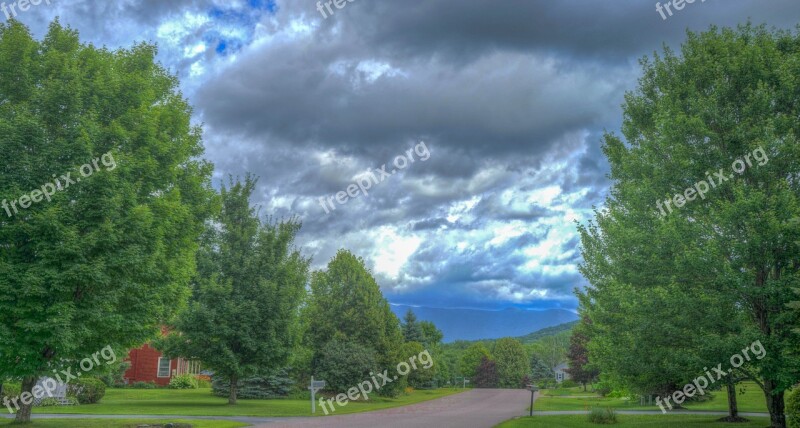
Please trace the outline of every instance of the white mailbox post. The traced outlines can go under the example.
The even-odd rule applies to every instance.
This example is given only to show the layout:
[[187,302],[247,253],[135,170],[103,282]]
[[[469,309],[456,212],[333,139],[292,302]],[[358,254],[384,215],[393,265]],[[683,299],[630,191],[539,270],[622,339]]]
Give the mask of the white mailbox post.
[[310,388],[309,389],[311,392],[311,398],[312,414],[316,413],[316,405],[315,394],[326,386],[326,382],[323,380],[319,381],[315,381],[312,375]]

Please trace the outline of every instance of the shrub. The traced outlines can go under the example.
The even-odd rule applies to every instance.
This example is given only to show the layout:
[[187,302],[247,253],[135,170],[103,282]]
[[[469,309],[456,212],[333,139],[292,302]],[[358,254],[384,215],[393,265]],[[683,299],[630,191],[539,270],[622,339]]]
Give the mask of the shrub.
[[798,386],[787,396],[786,401],[786,408],[788,428],[800,428],[800,386]]
[[[39,402],[37,406],[42,407],[62,406],[60,405],[68,406],[73,406],[79,404],[78,400],[72,396],[68,396],[63,399],[59,399],[54,397],[50,397],[44,398]],[[62,401],[66,401],[67,402],[62,404]]]
[[573,388],[578,386],[578,383],[570,379],[566,379],[568,380],[563,380],[560,385],[561,388]]
[[210,380],[200,379],[197,380],[198,384],[198,388],[204,389],[211,388],[212,386],[212,384]]
[[173,377],[169,383],[169,388],[174,389],[196,389],[199,387],[197,379],[193,375],[189,374],[184,374]]
[[327,381],[326,390],[334,392],[345,392],[350,388],[369,378],[369,373],[378,367],[376,351],[357,342],[334,338],[321,348],[319,355],[319,360],[316,364],[316,376]]
[[105,394],[106,385],[101,380],[94,378],[83,378],[72,381],[67,387],[67,393],[77,398],[78,402],[81,404],[94,404],[99,402]]
[[129,386],[129,387],[133,389],[153,389],[157,388],[157,386],[154,381],[147,382],[139,381],[134,383]]
[[617,422],[617,417],[615,411],[610,409],[603,409],[593,408],[588,416],[589,422],[597,424],[613,424]]
[[5,398],[13,399],[15,397],[19,396],[21,392],[21,385],[18,383],[13,383],[9,382],[3,384],[3,392],[0,396],[0,399]]
[[119,363],[104,367],[105,373],[97,376],[108,387],[117,387],[124,384],[124,375],[131,365],[129,362],[117,362]]

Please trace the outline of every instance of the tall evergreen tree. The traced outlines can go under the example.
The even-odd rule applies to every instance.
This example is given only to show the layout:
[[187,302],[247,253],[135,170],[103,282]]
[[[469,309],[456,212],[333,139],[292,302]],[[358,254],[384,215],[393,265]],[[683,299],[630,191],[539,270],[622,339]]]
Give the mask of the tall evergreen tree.
[[310,261],[302,256],[293,246],[300,224],[295,221],[276,223],[262,223],[249,201],[257,183],[253,177],[247,176],[244,182],[230,182],[230,189],[223,188],[221,194],[223,208],[216,223],[212,224],[203,239],[203,244],[198,256],[198,274],[188,310],[179,317],[175,325],[176,332],[165,341],[163,348],[168,355],[198,358],[229,382],[229,404],[237,404],[237,387],[246,376],[273,373],[284,366],[296,341],[294,330],[299,307],[305,291]]
[[417,321],[416,317],[412,310],[408,309],[404,317],[402,328],[404,338],[406,342],[411,342],[424,343],[424,333],[421,326]]
[[[22,378],[22,392],[31,392],[38,377],[60,370],[110,345],[120,354],[158,335],[160,325],[185,304],[194,270],[198,238],[214,208],[210,178],[213,166],[201,159],[203,151],[200,129],[191,125],[191,108],[180,93],[178,79],[155,62],[156,46],[142,44],[115,51],[81,43],[77,32],[53,22],[43,40],[35,41],[27,28],[15,20],[0,25],[0,152],[5,157],[0,172],[0,358],[0,375]],[[23,405],[17,415],[18,422],[30,422],[30,405]]]
[[479,365],[481,364],[481,360],[485,357],[491,361],[492,357],[488,349],[480,342],[478,342],[473,344],[464,351],[460,363],[461,374],[468,378],[473,378],[476,374]]

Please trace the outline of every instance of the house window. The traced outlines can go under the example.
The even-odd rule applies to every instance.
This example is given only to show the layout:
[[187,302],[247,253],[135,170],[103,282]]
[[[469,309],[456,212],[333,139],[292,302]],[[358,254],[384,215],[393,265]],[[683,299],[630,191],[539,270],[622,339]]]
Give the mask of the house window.
[[160,357],[158,363],[158,371],[157,376],[160,378],[165,378],[169,377],[170,373],[170,360],[166,358]]

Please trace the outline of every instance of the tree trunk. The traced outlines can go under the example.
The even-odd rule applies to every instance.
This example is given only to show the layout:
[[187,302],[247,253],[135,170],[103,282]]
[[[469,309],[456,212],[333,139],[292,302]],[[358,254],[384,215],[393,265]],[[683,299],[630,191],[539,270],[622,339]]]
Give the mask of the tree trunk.
[[237,397],[238,377],[236,376],[232,376],[230,380],[230,382],[229,405],[236,405],[237,403]]
[[775,382],[770,380],[764,380],[764,389],[767,405],[770,415],[771,423],[770,428],[787,428],[785,413],[784,394],[783,390],[782,392],[773,394],[772,392],[776,389],[777,386]]
[[36,383],[36,377],[24,377],[22,383],[20,397],[24,395],[29,399],[27,404],[23,403],[21,397],[19,401],[20,407],[16,414],[15,423],[30,423],[31,419],[32,399],[32,390]]
[[729,420],[732,422],[738,420],[738,407],[736,390],[736,386],[733,381],[729,379],[727,383],[728,402],[729,416]]

